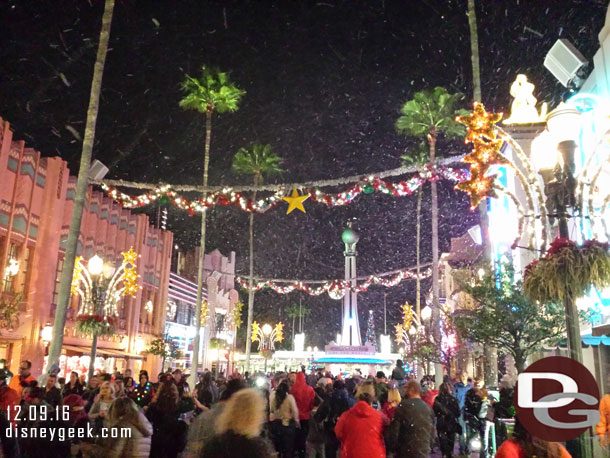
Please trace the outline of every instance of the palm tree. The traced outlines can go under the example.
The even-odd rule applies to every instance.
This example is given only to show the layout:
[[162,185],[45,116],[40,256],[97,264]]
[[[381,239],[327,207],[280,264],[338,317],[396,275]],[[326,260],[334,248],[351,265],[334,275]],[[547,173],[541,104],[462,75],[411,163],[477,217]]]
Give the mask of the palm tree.
[[299,304],[300,305],[292,304],[288,310],[287,314],[288,318],[292,318],[293,322],[292,323],[292,333],[293,351],[294,349],[295,326],[295,322],[298,317],[299,321],[299,333],[303,332],[302,331],[302,318],[308,316],[310,312],[310,308],[303,307]]
[[[457,110],[457,105],[463,98],[462,93],[450,94],[442,86],[434,89],[417,92],[412,99],[406,102],[401,109],[401,115],[396,122],[396,127],[399,132],[409,136],[425,138],[428,144],[430,164],[434,164],[436,157],[436,145],[439,135],[443,135],[447,138],[457,138],[465,135],[465,128],[455,121],[455,116],[465,114],[465,110]],[[432,180],[431,185],[432,215],[432,284],[433,298],[432,331],[436,342],[440,345],[441,338],[439,325],[440,313],[439,288],[439,257],[438,234],[438,206],[437,183]],[[437,386],[442,382],[442,367],[438,362],[435,368],[435,375]]]
[[49,349],[47,367],[59,362],[63,340],[67,309],[70,299],[72,279],[82,218],[89,181],[89,173],[96,126],[103,73],[107,52],[114,7],[114,0],[106,0],[104,12],[102,18],[102,24],[92,82],[80,163],[74,201],[64,260],[64,267],[61,275],[57,308],[55,314],[52,337]]
[[[417,274],[416,283],[416,316],[421,323],[421,281],[420,277],[421,265],[420,247],[421,237],[421,209],[423,193],[423,186],[419,186],[417,193],[416,222],[416,270]],[[422,166],[428,162],[428,153],[425,142],[421,142],[416,150],[410,155],[401,156],[404,165],[415,165]]]
[[[202,195],[204,202],[207,194],[205,189],[208,185],[208,174],[212,126],[212,116],[214,112],[222,113],[227,112],[233,112],[237,110],[241,99],[245,92],[233,84],[226,73],[203,66],[201,78],[195,78],[187,75],[181,86],[186,95],[178,104],[184,109],[197,111],[206,115],[206,131],[204,152],[203,183],[204,190]],[[206,212],[202,211],[200,246],[198,262],[197,297],[196,317],[195,325],[196,329],[193,352],[193,361],[189,382],[193,388],[197,380],[197,374],[199,358],[200,337],[203,275],[206,235]]]
[[[270,145],[253,144],[250,148],[242,148],[234,155],[232,167],[233,171],[238,174],[253,176],[253,183],[255,186],[261,184],[266,176],[281,174],[283,170],[280,166],[282,159],[273,152]],[[253,281],[254,271],[254,244],[253,240],[254,232],[254,212],[251,212],[249,222],[249,280],[248,303],[246,350],[246,366],[245,370],[249,371],[251,348],[251,339],[253,315],[254,295]],[[256,201],[256,191],[253,192],[252,200]]]
[[[475,0],[468,0],[468,10],[467,14],[468,18],[471,44],[471,57],[473,80],[473,95],[474,101],[482,102],[478,38],[478,32],[476,16]],[[489,219],[486,199],[478,205],[482,238],[483,251],[486,263],[490,268],[492,264],[492,249],[489,231]],[[485,385],[489,387],[498,387],[497,353],[497,347],[492,345],[487,345],[484,347],[485,359]]]

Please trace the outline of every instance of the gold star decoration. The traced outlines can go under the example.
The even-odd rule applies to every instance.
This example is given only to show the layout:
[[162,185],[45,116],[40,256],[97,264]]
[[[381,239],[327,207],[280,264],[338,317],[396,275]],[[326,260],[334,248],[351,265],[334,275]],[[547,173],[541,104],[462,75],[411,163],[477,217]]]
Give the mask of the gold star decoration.
[[467,154],[462,161],[466,163],[477,164],[482,164],[490,166],[508,163],[507,162],[506,158],[499,152],[502,145],[502,140],[494,140],[487,142],[481,140],[478,138],[474,140],[474,148],[471,153]]
[[129,295],[133,297],[136,297],[139,287],[137,283],[138,278],[136,260],[139,256],[131,247],[128,251],[122,253],[124,270],[121,279],[123,280],[124,288],[124,295]]
[[305,213],[305,209],[302,203],[309,198],[309,195],[299,195],[297,190],[298,189],[294,188],[290,197],[285,197],[281,198],[285,201],[288,202],[289,206],[287,210],[287,214],[290,214],[293,210],[298,209]]
[[135,267],[136,266],[136,262],[135,262],[139,256],[133,249],[133,247],[129,247],[131,248],[126,252],[122,252],[122,253],[124,260],[123,262],[126,264],[130,264]]
[[278,342],[282,342],[283,340],[283,322],[282,324],[281,322],[276,325],[276,333],[275,340]]
[[458,184],[456,188],[469,194],[471,201],[471,210],[477,207],[481,201],[487,198],[497,196],[493,187],[495,180],[495,176],[481,176],[473,172],[471,179]]
[[456,117],[456,121],[467,126],[468,132],[466,142],[474,141],[475,138],[480,137],[485,137],[489,140],[494,140],[497,135],[494,124],[500,121],[502,117],[502,113],[487,113],[483,104],[479,102],[474,102],[474,107],[473,112],[469,115]]
[[507,160],[500,152],[503,141],[497,139],[497,130],[494,125],[502,118],[502,114],[487,113],[482,103],[475,102],[473,111],[470,115],[457,117],[456,121],[467,126],[466,143],[473,142],[473,151],[463,158],[463,162],[471,164],[471,176],[469,180],[459,183],[456,188],[465,192],[470,195],[472,209],[479,205],[482,200],[496,196],[494,185],[496,176],[488,173],[490,168],[495,165],[507,164]]
[[259,325],[255,320],[252,324],[252,330],[251,341],[254,342],[258,341],[259,339]]
[[75,262],[73,273],[73,277],[71,285],[71,294],[76,295],[79,287],[79,283],[81,279],[83,266],[81,262],[83,257],[77,255]]
[[201,308],[200,322],[200,326],[205,327],[207,323],[207,321],[209,314],[209,309],[207,301],[202,301]]

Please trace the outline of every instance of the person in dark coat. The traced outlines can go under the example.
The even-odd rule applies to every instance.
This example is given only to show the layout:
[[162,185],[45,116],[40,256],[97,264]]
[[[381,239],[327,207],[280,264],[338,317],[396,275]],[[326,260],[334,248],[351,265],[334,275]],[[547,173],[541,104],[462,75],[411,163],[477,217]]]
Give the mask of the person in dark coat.
[[90,378],[88,387],[83,391],[82,397],[86,402],[85,411],[89,412],[94,402],[96,397],[99,393],[100,387],[99,379],[98,375],[94,375]]
[[459,424],[460,410],[457,400],[452,396],[449,383],[446,382],[441,384],[438,396],[434,399],[433,410],[437,420],[436,425],[441,451],[443,458],[451,458],[455,442],[455,435],[462,431]]
[[336,380],[333,385],[333,390],[319,408],[315,415],[315,420],[319,422],[323,422],[326,437],[325,444],[325,453],[327,457],[335,457],[340,446],[340,442],[337,438],[334,431],[339,417],[351,407],[347,391],[344,384],[341,380]]
[[219,392],[216,383],[215,383],[211,372],[205,372],[202,377],[201,382],[196,385],[195,392],[195,403],[199,411],[211,408],[219,399]]
[[72,371],[70,375],[70,379],[68,383],[65,384],[63,391],[63,397],[73,394],[77,395],[82,396],[84,391],[84,387],[81,384],[78,378],[78,372]]
[[57,382],[57,375],[48,375],[46,381],[45,394],[43,400],[50,406],[54,409],[62,404],[62,398],[61,391],[55,386]]
[[272,447],[260,436],[266,416],[265,400],[257,389],[250,388],[238,391],[228,400],[215,425],[217,435],[205,444],[201,457],[209,458],[270,458],[274,456]]
[[152,403],[149,404],[146,412],[146,416],[153,426],[153,433],[152,437],[150,458],[176,458],[179,453],[183,451],[186,445],[187,433],[187,424],[179,419],[179,412],[178,408],[179,398],[178,389],[176,385],[173,381],[169,380],[162,383]]
[[401,360],[397,360],[395,369],[392,372],[392,376],[391,374],[392,379],[397,381],[399,385],[400,385],[404,384],[406,379],[406,375],[405,371],[403,367],[403,361]]
[[394,418],[390,424],[389,439],[390,446],[394,450],[396,458],[429,458],[433,436],[434,414],[430,408],[421,398],[421,385],[415,380],[410,380],[405,386],[405,394],[407,398],[403,400],[395,412]]

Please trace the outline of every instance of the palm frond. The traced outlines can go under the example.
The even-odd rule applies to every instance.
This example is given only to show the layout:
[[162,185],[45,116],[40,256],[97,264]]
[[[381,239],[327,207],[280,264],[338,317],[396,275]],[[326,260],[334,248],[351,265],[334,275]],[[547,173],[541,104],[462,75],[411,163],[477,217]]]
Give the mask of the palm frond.
[[240,148],[233,158],[232,168],[234,173],[242,175],[253,175],[259,177],[259,183],[262,183],[264,177],[280,174],[284,171],[281,167],[283,159],[277,155],[272,150],[271,145],[267,144],[263,145],[259,144],[254,144],[247,148]]
[[432,129],[436,128],[437,132],[449,138],[453,138],[465,135],[465,128],[455,121],[455,117],[463,111],[457,109],[458,104],[465,98],[461,93],[449,94],[445,88],[437,87],[432,90],[428,89],[415,93],[412,100],[407,101],[401,108],[401,115],[396,122],[398,132],[408,136],[419,137],[425,137]]
[[231,82],[227,73],[223,72],[203,66],[201,75],[198,79],[187,75],[181,86],[185,95],[178,105],[185,109],[198,111],[202,113],[211,110],[219,112],[232,112],[238,109],[239,103],[245,92]]

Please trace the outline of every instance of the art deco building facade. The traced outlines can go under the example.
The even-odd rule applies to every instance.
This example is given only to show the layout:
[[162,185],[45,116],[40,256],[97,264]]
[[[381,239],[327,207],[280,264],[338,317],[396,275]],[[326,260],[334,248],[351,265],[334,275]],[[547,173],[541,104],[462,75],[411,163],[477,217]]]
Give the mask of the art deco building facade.
[[[42,372],[47,344],[45,328],[53,323],[65,248],[73,205],[76,178],[70,175],[66,162],[58,157],[42,157],[40,152],[27,147],[23,141],[15,141],[8,122],[0,119],[0,267],[0,297],[4,306],[14,304],[19,308],[18,323],[9,328],[0,329],[0,358],[5,358],[11,370],[16,373],[20,359],[32,361],[34,376]],[[111,338],[99,337],[96,365],[107,370],[130,368],[136,373],[140,369],[146,369],[154,375],[160,367],[160,359],[143,353],[150,339],[164,332],[170,272],[173,234],[150,226],[147,215],[131,213],[94,190],[88,193],[78,246],[78,254],[87,259],[97,254],[107,261],[116,262],[122,258],[120,253],[132,247],[140,256],[137,267],[140,288],[135,298],[127,297],[120,302],[117,331]],[[79,304],[74,297],[67,316],[61,362],[63,369],[85,371],[92,339],[78,333],[74,327]]]

